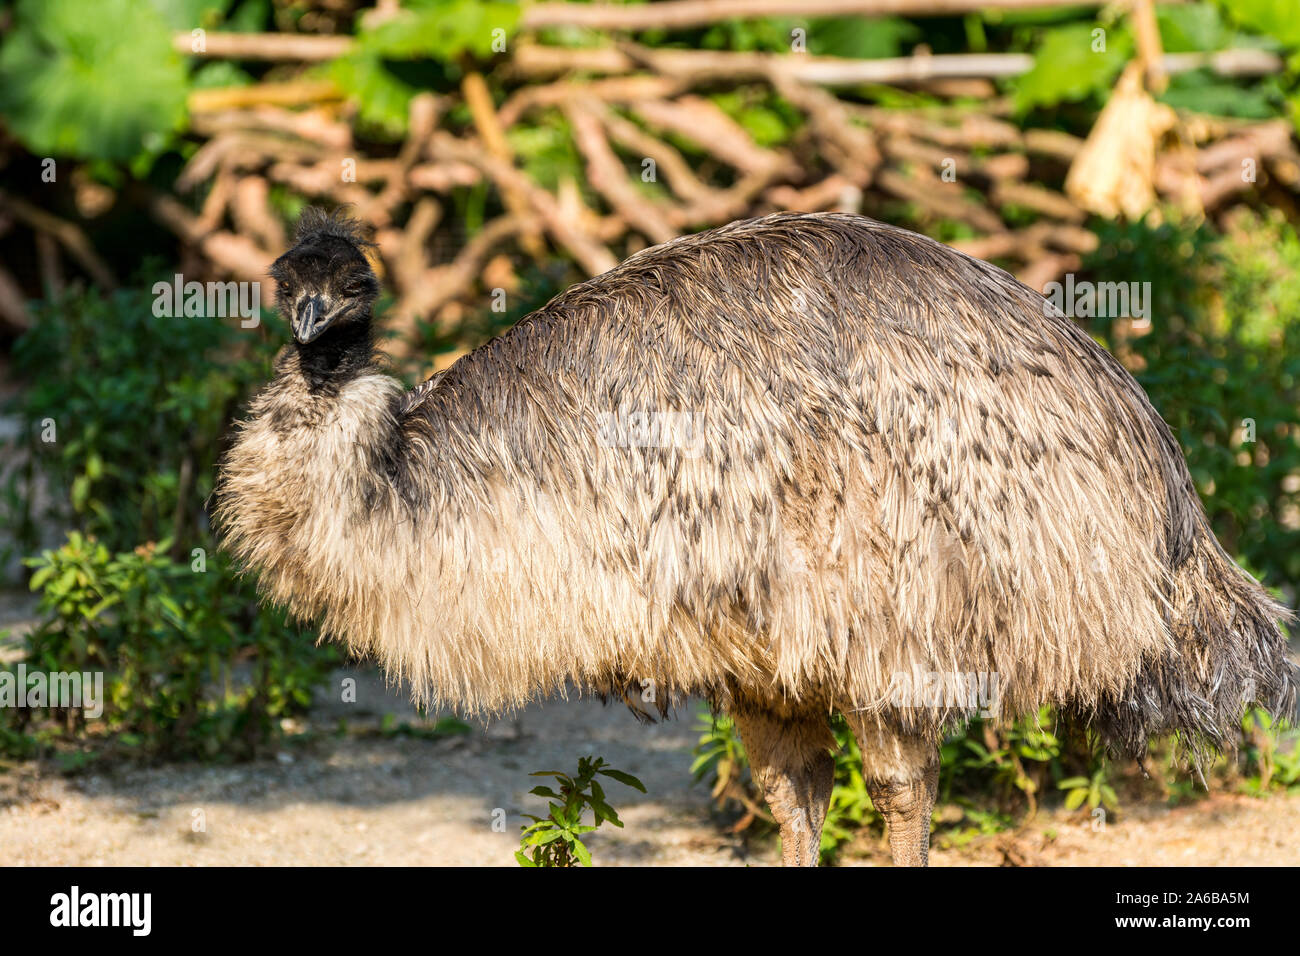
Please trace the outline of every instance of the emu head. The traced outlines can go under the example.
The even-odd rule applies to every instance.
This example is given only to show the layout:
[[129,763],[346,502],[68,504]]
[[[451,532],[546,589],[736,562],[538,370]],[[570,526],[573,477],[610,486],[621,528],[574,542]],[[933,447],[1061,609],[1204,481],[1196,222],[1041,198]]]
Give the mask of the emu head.
[[281,314],[289,320],[294,336],[299,343],[307,344],[319,338],[327,329],[369,319],[371,307],[379,291],[379,284],[365,256],[365,249],[372,244],[363,237],[360,223],[336,214],[332,215],[315,208],[308,208],[301,217],[293,246],[271,265],[270,274],[277,284],[276,301]]

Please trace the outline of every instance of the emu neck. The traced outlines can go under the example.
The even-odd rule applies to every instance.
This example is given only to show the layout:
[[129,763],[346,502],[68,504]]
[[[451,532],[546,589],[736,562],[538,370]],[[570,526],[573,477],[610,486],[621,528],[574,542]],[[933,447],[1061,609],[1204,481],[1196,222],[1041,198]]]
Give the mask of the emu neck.
[[298,357],[297,367],[309,391],[315,394],[333,394],[342,385],[368,370],[372,365],[374,346],[371,318],[368,314],[363,320],[348,322],[342,326],[328,330],[317,340],[307,344],[293,343]]

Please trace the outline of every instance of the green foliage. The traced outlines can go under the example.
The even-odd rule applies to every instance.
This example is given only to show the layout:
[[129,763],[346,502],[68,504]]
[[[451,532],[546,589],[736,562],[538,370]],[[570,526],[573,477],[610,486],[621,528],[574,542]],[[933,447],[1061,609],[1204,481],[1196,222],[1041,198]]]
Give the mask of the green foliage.
[[1034,809],[1045,777],[1060,775],[1060,762],[1066,748],[1055,732],[1048,729],[1055,722],[1051,708],[1044,707],[1034,714],[1009,723],[998,723],[987,720],[973,720],[962,732],[951,737],[942,745],[940,791],[951,798],[970,793],[993,793],[1007,803],[1014,794]]
[[1293,227],[1279,219],[1249,216],[1221,238],[1208,227],[1168,221],[1160,225],[1108,224],[1101,227],[1101,247],[1084,263],[1090,279],[1151,284],[1151,328],[1145,334],[1129,332],[1122,317],[1093,319],[1093,333],[1127,363],[1179,441],[1215,532],[1228,551],[1272,587],[1300,587],[1300,531],[1295,516],[1300,506],[1300,435],[1294,423],[1300,401],[1300,241]]
[[[1066,742],[1050,729],[1055,720],[1052,709],[1044,707],[1037,713],[1008,724],[976,719],[946,740],[941,748],[940,798],[961,804],[968,824],[966,835],[993,833],[1013,824],[1013,815],[984,805],[991,796],[1007,807],[1036,809],[1037,795],[1049,780],[1064,780],[1067,766],[1086,768],[1088,787],[1096,786],[1112,807],[1116,801],[1110,766],[1087,735]],[[747,774],[748,758],[733,721],[724,715],[712,715],[705,707],[696,726],[701,732],[691,770],[697,782],[710,782],[714,799],[721,809],[740,807],[748,812],[733,829],[741,831],[757,821],[771,822],[761,807],[761,795]],[[862,754],[845,718],[835,714],[830,725],[836,741],[833,787],[822,834],[821,860],[832,864],[863,830],[881,828],[884,822],[872,804],[862,773]]]
[[919,40],[923,32],[914,23],[895,17],[824,17],[811,19],[763,18],[722,21],[703,30],[698,42],[699,48],[780,53],[791,52],[796,38],[795,30],[802,30],[807,52],[813,55],[858,58],[880,58],[901,56],[906,46]]
[[1204,51],[1215,51],[1227,47],[1233,38],[1223,23],[1217,8],[1208,3],[1157,6],[1156,13],[1162,48],[1165,52],[1172,53]]
[[523,158],[523,167],[530,179],[549,190],[556,190],[565,179],[582,183],[583,163],[572,136],[572,131],[566,119],[557,111],[548,111],[532,124],[516,124],[506,131],[506,136],[513,152]]
[[378,734],[386,739],[407,738],[431,740],[468,734],[472,729],[470,725],[454,717],[442,717],[435,721],[432,726],[416,724],[406,721],[399,722],[392,712],[384,714]]
[[701,705],[695,728],[701,734],[693,751],[694,757],[691,770],[695,783],[710,780],[712,797],[719,802],[727,799],[734,787],[742,782],[743,773],[748,766],[748,758],[742,741],[732,719],[724,714],[714,714],[706,705]]
[[1075,101],[1101,95],[1109,91],[1117,75],[1132,55],[1133,40],[1125,30],[1113,28],[1105,31],[1104,49],[1096,49],[1101,45],[1093,32],[1101,28],[1096,24],[1079,23],[1048,30],[1036,53],[1033,68],[1015,81],[1016,106],[1022,111],[1035,107],[1054,106],[1064,101]]
[[[55,521],[73,529],[64,545],[29,562],[32,588],[40,593],[41,624],[28,640],[27,664],[49,671],[105,671],[109,691],[106,715],[91,728],[65,721],[65,733],[111,734],[118,744],[149,754],[214,756],[247,754],[276,731],[279,719],[302,710],[337,658],[332,648],[318,648],[276,609],[259,606],[251,580],[240,578],[219,551],[204,517],[223,434],[242,398],[269,373],[269,350],[257,332],[239,329],[233,320],[156,317],[149,292],[77,293],[37,307],[33,328],[14,345],[14,369],[28,384],[10,408],[24,425],[18,441],[29,466],[11,478],[2,518],[25,551],[32,548],[38,526]],[[41,478],[54,504],[46,514],[33,514],[31,501]]]
[[185,121],[186,73],[179,55],[172,50],[169,24],[154,6],[135,0],[105,0],[89,7],[78,0],[20,0],[16,10],[16,24],[0,51],[0,109],[8,126],[36,155],[129,160],[145,151],[157,151]]
[[479,2],[475,0],[417,0],[404,4],[399,14],[358,32],[355,50],[329,64],[328,74],[357,104],[361,120],[380,134],[398,138],[407,130],[410,100],[420,89],[439,84],[447,73],[445,64],[453,68],[464,57],[488,58],[493,54],[493,31],[502,29],[507,37],[515,31],[521,10],[511,2]]
[[[181,564],[167,556],[168,540],[115,554],[94,539],[71,531],[66,544],[30,560],[32,589],[40,592],[41,623],[28,640],[27,666],[51,672],[105,672],[105,710],[96,732],[114,735],[119,746],[145,754],[212,757],[245,755],[274,734],[280,719],[302,712],[310,705],[312,688],[325,679],[335,656],[315,649],[276,611],[260,612],[249,587],[234,580],[219,554],[211,562]],[[50,713],[75,731],[86,729],[81,713]],[[17,711],[25,721],[33,716],[29,711]]]
[[[521,849],[514,854],[518,862],[523,867],[570,867],[576,864],[591,866],[591,855],[581,838],[583,834],[594,831],[606,822],[620,828],[623,824],[613,807],[609,805],[597,776],[604,776],[644,793],[646,789],[637,778],[622,771],[607,767],[603,758],[589,757],[579,758],[577,775],[573,776],[557,771],[536,772],[530,775],[555,777],[560,792],[546,786],[536,786],[529,793],[551,800],[548,817],[526,816],[533,823],[522,828]],[[587,825],[582,823],[583,814],[589,807],[592,812],[594,823]]]
[[1283,98],[1270,82],[1261,83],[1250,89],[1244,89],[1232,83],[1219,80],[1205,69],[1172,76],[1168,87],[1159,97],[1160,101],[1176,109],[1247,119],[1265,119],[1278,115]]
[[1267,713],[1258,709],[1253,709],[1244,715],[1242,725],[1244,742],[1241,755],[1248,775],[1242,786],[1246,793],[1263,794],[1274,788],[1289,790],[1300,790],[1300,728],[1285,729]]
[[838,746],[834,756],[834,774],[832,792],[822,832],[820,854],[822,863],[832,863],[838,858],[840,851],[866,827],[874,827],[882,822],[870,799],[862,773],[862,756],[856,739],[843,716],[837,715],[832,719],[832,729]]
[[765,91],[740,89],[713,94],[710,99],[740,125],[761,147],[772,148],[786,143],[801,126],[803,122],[802,115],[776,96]]
[[1114,789],[1108,781],[1108,769],[1104,761],[1088,776],[1075,776],[1057,782],[1057,789],[1066,792],[1064,805],[1067,810],[1076,810],[1085,805],[1092,811],[1101,806],[1114,811],[1118,805],[1118,798]]
[[1285,46],[1300,47],[1300,19],[1296,14],[1295,4],[1290,0],[1217,0],[1234,21],[1254,31],[1274,38]]
[[[53,515],[7,514],[5,524],[29,532],[22,544],[30,549],[33,520],[42,517],[68,521],[117,550],[130,549],[140,542],[165,536],[180,540],[192,531],[201,505],[211,491],[219,442],[240,398],[269,374],[269,357],[255,333],[218,318],[155,317],[151,293],[139,289],[108,294],[78,293],[36,306],[33,327],[13,347],[14,371],[27,385],[10,409],[27,425],[21,439],[27,454],[48,481],[56,509]],[[27,510],[34,497],[30,473],[22,507]],[[258,347],[251,352],[238,348],[252,340]]]
[[819,18],[810,20],[808,30],[809,52],[815,55],[870,59],[898,57],[904,55],[909,46],[921,40],[924,34],[917,24],[895,17],[846,17],[842,18]]
[[1217,5],[1231,23],[1258,35],[1254,36],[1239,35],[1234,42],[1239,46],[1256,45],[1274,48],[1288,56],[1284,73],[1279,77],[1267,77],[1259,85],[1260,89],[1273,92],[1278,100],[1285,99],[1293,123],[1300,129],[1300,21],[1290,0],[1217,0]]

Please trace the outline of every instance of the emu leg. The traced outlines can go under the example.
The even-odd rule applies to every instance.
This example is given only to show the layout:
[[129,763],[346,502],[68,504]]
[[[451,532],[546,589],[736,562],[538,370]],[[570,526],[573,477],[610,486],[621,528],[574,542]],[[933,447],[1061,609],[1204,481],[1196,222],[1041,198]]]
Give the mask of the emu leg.
[[786,716],[758,708],[733,709],[732,715],[748,753],[752,772],[780,829],[783,866],[816,866],[819,860],[821,833],[829,803],[833,781],[834,761],[829,749],[835,745],[824,712],[812,712]]
[[921,738],[901,735],[871,720],[846,714],[863,753],[863,776],[868,793],[876,810],[883,816],[888,829],[891,852],[895,866],[928,866],[930,826],[940,766],[937,746]]

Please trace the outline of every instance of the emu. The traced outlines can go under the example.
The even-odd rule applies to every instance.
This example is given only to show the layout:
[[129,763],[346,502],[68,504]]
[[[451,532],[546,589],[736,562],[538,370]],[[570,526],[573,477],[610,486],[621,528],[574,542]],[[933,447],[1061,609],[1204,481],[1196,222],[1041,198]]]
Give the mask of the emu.
[[568,688],[622,698],[644,717],[694,693],[734,718],[781,836],[784,864],[815,865],[834,771],[827,715],[842,712],[860,742],[871,800],[886,819],[895,864],[925,865],[943,734],[985,704],[965,694],[914,694],[937,676],[995,686],[999,712],[1016,716],[1048,703],[1088,721],[1118,749],[1141,754],[1151,736],[1177,731],[1195,754],[1229,744],[1244,707],[1254,702],[1279,715],[1295,711],[1297,678],[1280,625],[1289,615],[1216,542],[1175,438],[1130,374],[1044,298],[995,267],[905,230],[849,214],[779,214],[743,221],[641,251],[605,274],[570,288],[508,331],[408,392],[375,359],[371,309],[379,288],[357,223],[309,210],[292,247],[270,270],[296,340],[283,349],[222,464],[215,515],[229,549],[258,574],[265,595],[411,682],[418,701],[489,715]]

